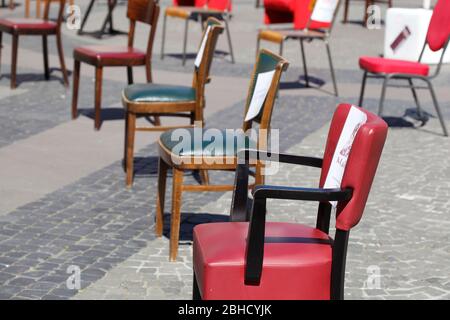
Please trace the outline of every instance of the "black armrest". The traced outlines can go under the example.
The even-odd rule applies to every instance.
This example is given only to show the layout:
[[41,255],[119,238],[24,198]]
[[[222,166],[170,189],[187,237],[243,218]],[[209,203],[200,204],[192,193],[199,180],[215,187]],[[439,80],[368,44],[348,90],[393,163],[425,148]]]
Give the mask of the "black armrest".
[[262,185],[256,187],[252,197],[254,197],[247,239],[245,275],[245,285],[259,285],[260,281],[263,263],[266,213],[266,201],[268,198],[313,201],[318,201],[322,202],[329,201],[343,201],[350,200],[352,196],[352,189],[343,190],[339,189],[317,189],[305,188],[285,187]]
[[285,163],[315,167],[320,168],[322,167],[323,160],[319,158],[284,154],[272,153],[264,151],[259,151],[252,149],[239,150],[238,157],[239,164],[236,170],[235,179],[235,189],[233,193],[232,202],[230,213],[230,221],[249,221],[248,202],[248,187],[249,165],[251,159],[269,161],[275,161]]

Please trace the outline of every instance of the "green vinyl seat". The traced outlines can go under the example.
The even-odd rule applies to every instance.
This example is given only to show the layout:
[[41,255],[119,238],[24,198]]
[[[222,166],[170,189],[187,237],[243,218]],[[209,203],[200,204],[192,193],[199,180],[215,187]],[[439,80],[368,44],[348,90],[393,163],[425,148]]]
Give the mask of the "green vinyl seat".
[[136,84],[130,85],[125,88],[123,92],[124,97],[128,100],[134,102],[175,102],[196,101],[196,90],[192,87],[175,85],[159,84],[147,83],[145,84]]
[[[256,142],[252,140],[241,131],[230,130],[232,131],[214,129],[185,128],[181,129],[175,129],[164,132],[160,137],[159,144],[171,153],[181,157],[196,157],[200,156],[217,157],[223,157],[221,156],[231,157],[236,156],[238,151],[245,148],[256,148]],[[216,143],[215,137],[222,137],[217,141]],[[199,131],[194,133],[194,129]],[[186,141],[182,140],[184,139],[189,139]],[[196,139],[199,139],[197,143]]]

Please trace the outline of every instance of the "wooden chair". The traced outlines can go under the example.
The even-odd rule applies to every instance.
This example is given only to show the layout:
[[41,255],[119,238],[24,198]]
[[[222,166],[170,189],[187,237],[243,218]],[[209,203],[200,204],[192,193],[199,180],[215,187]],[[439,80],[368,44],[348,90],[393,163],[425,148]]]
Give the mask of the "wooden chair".
[[299,29],[294,28],[278,29],[263,29],[259,31],[257,39],[257,52],[259,51],[261,40],[274,43],[279,44],[279,54],[282,55],[284,42],[288,40],[296,40],[300,42],[301,55],[302,57],[304,71],[304,75],[306,87],[309,87],[309,79],[304,46],[304,42],[308,43],[314,40],[319,40],[325,43],[335,95],[338,96],[337,80],[336,80],[329,42],[333,26],[339,5],[339,0],[336,0],[334,4],[333,14],[328,21],[324,21],[314,20],[314,11],[322,0],[317,0],[307,23],[305,28]]
[[49,20],[50,3],[48,0],[45,4],[44,19],[18,18],[6,18],[0,19],[0,49],[1,51],[2,39],[2,34],[7,33],[12,35],[12,52],[11,75],[11,87],[12,89],[16,88],[16,76],[18,52],[18,41],[20,35],[26,35],[41,36],[43,43],[44,65],[45,77],[48,81],[50,77],[50,72],[48,64],[48,59],[47,36],[56,36],[56,40],[59,58],[65,86],[68,86],[68,77],[64,59],[63,49],[61,35],[61,24],[63,19],[65,0],[58,0],[59,4],[58,16],[56,22]]
[[[211,28],[207,36],[202,60],[198,67],[195,67],[194,72],[192,86],[183,86],[156,84],[137,84],[129,86],[123,91],[122,99],[125,110],[125,118],[126,126],[125,130],[124,165],[126,173],[126,183],[129,188],[133,182],[134,167],[133,163],[134,159],[134,140],[136,131],[163,131],[175,127],[165,126],[161,126],[159,122],[155,124],[155,127],[136,127],[136,116],[142,116],[161,115],[175,117],[186,117],[190,118],[190,128],[197,121],[203,122],[203,109],[205,105],[205,101],[204,94],[205,86],[209,81],[209,72],[219,34],[223,32],[223,28],[220,22],[214,18],[209,18],[206,25]],[[206,29],[204,35],[206,37]]]
[[[36,0],[36,17],[39,18],[41,17],[41,0]],[[30,0],[25,0],[25,16],[27,19],[30,15]],[[69,5],[73,5],[74,4],[74,0],[69,0]],[[60,0],[49,0],[51,1],[55,2]],[[44,0],[42,1],[47,2],[48,0]],[[13,1],[14,0],[11,0],[11,4]]]
[[[103,67],[127,67],[128,84],[133,84],[133,66],[145,66],[146,70],[146,77],[148,82],[152,82],[151,65],[152,50],[160,8],[156,0],[129,0],[128,5],[127,16],[130,21],[130,27],[128,35],[128,46],[101,46],[95,45],[78,47],[74,49],[74,74],[72,104],[72,118],[74,119],[78,116],[77,106],[79,82],[80,66],[81,62],[95,66],[96,70],[95,83],[95,129],[99,130],[101,126],[101,101],[102,81]],[[146,53],[133,47],[136,22],[141,22],[151,26],[148,39]]]
[[230,32],[228,22],[231,17],[231,12],[232,4],[231,0],[173,0],[174,5],[166,8],[163,19],[161,53],[161,59],[163,59],[165,54],[164,52],[166,33],[166,22],[168,17],[183,19],[185,22],[183,45],[182,64],[184,67],[186,60],[186,52],[189,21],[192,20],[199,21],[202,23],[209,17],[214,17],[224,22],[228,43],[231,62],[235,62]]
[[[195,226],[193,234],[193,298],[208,300],[323,300],[342,300],[344,296],[345,273],[347,250],[350,232],[358,223],[362,217],[382,152],[389,127],[382,119],[363,109],[347,104],[341,104],[336,109],[330,127],[323,158],[310,157],[282,154],[268,156],[266,152],[258,152],[242,151],[245,159],[236,172],[236,184],[231,211],[230,222],[203,224]],[[251,208],[246,214],[248,192],[247,188],[249,167],[249,159],[260,159],[295,165],[314,167],[321,170],[319,188],[310,188],[274,185],[257,185],[252,193],[253,197]],[[272,199],[271,208],[280,200],[308,201],[317,203],[317,221],[315,226],[277,221],[266,221],[267,199]],[[343,149],[339,142],[349,113],[362,112],[367,118],[354,133],[350,149],[346,143]],[[342,179],[327,185],[327,177],[339,151],[340,156],[348,153]],[[333,203],[336,208],[334,240],[330,234],[330,222]],[[331,173],[333,178],[338,178],[336,174]]]
[[[389,8],[392,7],[392,0],[364,0],[365,2],[364,21],[364,25],[367,26],[368,16],[368,11],[367,13],[368,7],[377,3],[383,3],[387,4]],[[347,23],[348,21],[348,15],[350,3],[350,0],[345,0],[344,5],[344,14],[343,23]]]
[[[159,153],[158,190],[156,209],[156,236],[161,237],[163,230],[163,219],[166,183],[167,172],[170,167],[173,173],[172,202],[170,238],[170,261],[175,261],[177,256],[180,227],[182,191],[216,191],[220,192],[234,189],[234,185],[210,185],[207,176],[207,170],[235,170],[237,166],[237,143],[233,143],[233,148],[224,147],[220,150],[216,150],[212,155],[207,146],[212,142],[207,138],[203,137],[202,129],[198,128],[187,132],[191,139],[195,139],[194,130],[200,130],[202,141],[194,141],[193,146],[177,151],[179,141],[173,141],[173,130],[164,132],[159,139]],[[285,59],[268,51],[263,49],[257,59],[250,84],[245,111],[248,111],[258,75],[265,72],[275,71],[264,104],[256,117],[244,122],[242,128],[244,132],[252,128],[253,123],[259,123],[259,132],[257,141],[251,141],[248,136],[235,134],[231,137],[225,130],[221,131],[224,144],[228,146],[226,139],[232,139],[244,141],[245,145],[255,144],[258,149],[264,150],[267,146],[267,136],[270,125],[273,107],[276,97],[282,72],[287,69],[288,63]],[[203,185],[183,185],[183,178],[185,170],[200,170],[203,174]],[[255,180],[256,185],[263,182],[262,167],[256,163]]]

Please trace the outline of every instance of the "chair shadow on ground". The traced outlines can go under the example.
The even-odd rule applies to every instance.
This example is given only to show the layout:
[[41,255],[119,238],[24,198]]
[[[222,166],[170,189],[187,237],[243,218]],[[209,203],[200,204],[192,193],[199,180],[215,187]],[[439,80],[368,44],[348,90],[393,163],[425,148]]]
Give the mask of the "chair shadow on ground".
[[[108,108],[102,108],[101,111],[101,118],[102,122],[107,121],[124,120],[124,112],[123,108],[110,108],[106,107]],[[79,108],[78,111],[79,115],[81,115],[89,118],[93,120],[95,119],[94,107],[90,108]]]
[[426,128],[426,125],[430,118],[436,118],[436,116],[429,113],[423,110],[422,109],[422,114],[420,117],[415,108],[408,108],[402,117],[388,116],[382,116],[383,120],[387,123],[390,128],[413,128],[420,131],[439,136],[443,135],[439,132],[432,131]]
[[[46,82],[55,81],[59,82],[64,87],[64,82],[62,72],[60,68],[49,68],[49,72],[50,74],[49,79],[46,79],[44,73],[17,73],[16,78],[16,82],[17,88],[23,83]],[[10,73],[0,74],[0,79],[5,78],[9,80],[12,78]],[[67,70],[68,76],[70,77],[73,71]],[[54,75],[52,73],[56,71],[58,73]]]
[[[193,230],[195,226],[201,224],[206,223],[225,222],[229,222],[229,215],[223,214],[194,213],[182,212],[181,217],[179,244],[182,245],[190,245],[193,240]],[[169,213],[165,213],[164,216],[163,232],[163,236],[170,239],[170,218],[171,218]]]

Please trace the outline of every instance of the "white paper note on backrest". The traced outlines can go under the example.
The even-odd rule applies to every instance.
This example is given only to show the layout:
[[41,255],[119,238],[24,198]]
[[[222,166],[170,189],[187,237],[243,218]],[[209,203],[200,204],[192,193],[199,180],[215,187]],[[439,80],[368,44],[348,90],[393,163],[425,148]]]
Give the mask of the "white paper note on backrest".
[[[350,109],[339,139],[331,162],[324,186],[324,188],[340,188],[345,169],[355,136],[362,125],[366,123],[367,119],[367,115],[355,107],[353,105]],[[333,207],[336,207],[337,202],[330,202]]]
[[211,29],[211,26],[208,26],[203,37],[200,47],[195,60],[194,65],[198,68],[200,65],[202,61],[205,48],[208,37],[208,35]]
[[245,119],[245,121],[249,121],[256,117],[259,113],[268,93],[275,71],[276,70],[270,71],[258,74],[255,86],[252,97]]
[[326,23],[330,23],[332,22],[335,10],[338,3],[338,0],[317,0],[312,13],[311,16],[311,20],[316,21],[324,22]]

